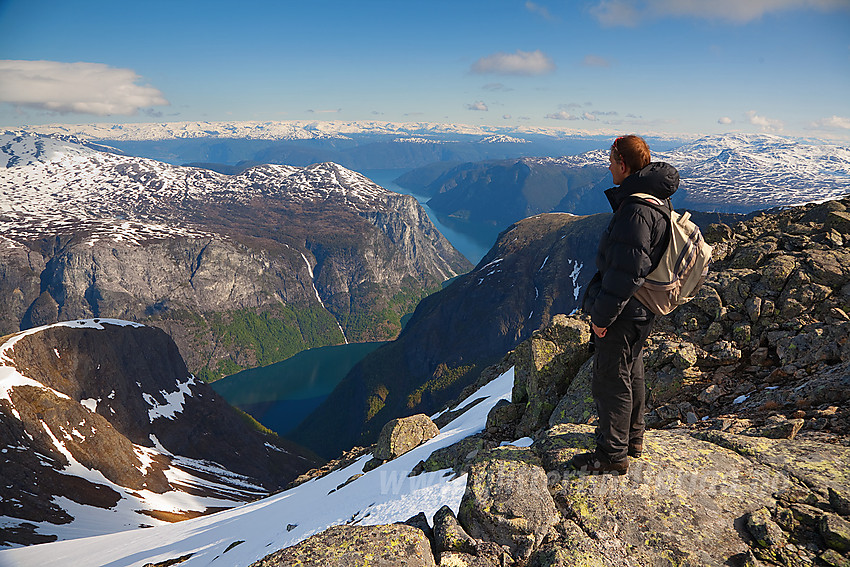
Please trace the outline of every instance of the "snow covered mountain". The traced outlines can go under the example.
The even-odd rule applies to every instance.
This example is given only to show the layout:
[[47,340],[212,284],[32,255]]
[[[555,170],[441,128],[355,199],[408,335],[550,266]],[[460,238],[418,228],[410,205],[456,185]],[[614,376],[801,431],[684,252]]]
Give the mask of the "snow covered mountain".
[[513,142],[522,141],[505,138],[498,139],[499,135],[511,136],[524,134],[554,136],[563,136],[566,131],[575,132],[575,129],[527,127],[500,127],[496,126],[418,122],[399,123],[380,121],[235,121],[231,122],[191,122],[115,124],[51,125],[29,126],[26,130],[46,134],[60,134],[75,135],[85,139],[126,141],[131,140],[151,140],[203,138],[225,138],[291,140],[345,138],[351,135],[452,135],[489,137],[496,136],[495,140],[486,141]]
[[[159,444],[149,447],[134,445],[133,449],[140,459],[139,469],[145,470],[160,455],[172,462],[164,470],[172,484],[193,485],[199,489],[218,489],[222,494],[219,500],[200,497],[177,499],[172,495],[128,490],[106,480],[96,471],[88,470],[69,454],[64,474],[78,474],[118,491],[123,498],[117,506],[101,509],[88,505],[75,505],[64,498],[56,499],[74,511],[76,520],[65,528],[42,522],[34,526],[39,533],[58,532],[66,541],[0,551],[0,565],[36,566],[144,565],[191,555],[181,566],[218,565],[212,561],[226,553],[227,565],[246,565],[281,547],[291,545],[332,525],[355,523],[369,525],[407,520],[412,509],[421,510],[430,518],[443,504],[457,510],[466,485],[466,475],[451,479],[444,470],[408,478],[408,473],[432,452],[482,430],[489,410],[501,399],[510,399],[513,377],[512,370],[475,393],[475,398],[484,400],[443,428],[439,436],[397,459],[359,477],[369,454],[344,468],[271,497],[209,516],[168,524],[134,512],[133,507],[220,505],[224,499],[232,507],[225,490],[228,482],[237,487],[243,480],[235,476],[214,482],[191,476],[193,469],[221,474],[212,464],[175,458]],[[64,431],[52,424],[43,426],[48,432],[57,431],[52,440],[53,449],[67,455],[75,437],[92,435],[87,421]],[[3,399],[8,400],[18,388],[30,384],[38,388],[46,387],[6,367],[2,375]],[[180,395],[171,397],[173,404],[149,405],[150,411],[169,418],[180,412]],[[140,522],[153,527],[74,540],[89,535],[137,528]],[[112,405],[105,399],[85,401],[86,411],[96,402],[99,413],[104,413],[102,405]],[[7,529],[17,521],[9,517],[0,519],[0,526]],[[100,325],[87,321],[70,326],[96,328]],[[199,393],[191,383],[184,390],[186,395]],[[253,488],[259,492],[263,489],[243,484],[243,491]],[[116,521],[126,524],[116,531]],[[128,323],[109,321],[110,326]],[[457,405],[463,408],[471,399]]]
[[206,203],[247,203],[255,197],[275,196],[291,203],[334,201],[362,213],[380,206],[391,193],[359,174],[331,163],[319,164],[305,168],[277,165],[256,166],[236,176],[228,176],[202,169],[177,167],[153,160],[121,156],[92,149],[88,146],[54,138],[1,134],[0,139],[0,210],[0,232],[8,238],[30,238],[76,225],[99,227],[91,235],[91,242],[102,236],[138,241],[145,238],[166,238],[174,234],[199,236],[211,234],[202,227],[203,219],[191,219],[191,212]]
[[701,210],[714,210],[741,212],[780,206],[790,206],[839,198],[850,192],[850,148],[835,145],[813,144],[771,135],[726,135],[705,137],[667,153],[658,154],[658,158],[668,161],[679,169],[682,181],[680,188],[686,195],[686,205]]
[[[671,162],[679,171],[682,183],[673,201],[675,206],[709,212],[746,213],[767,208],[797,205],[842,197],[850,191],[850,147],[810,143],[769,135],[726,135],[705,137],[667,152],[653,152],[653,160]],[[570,212],[576,214],[591,214],[610,210],[602,191],[611,186],[607,150],[602,149],[564,157],[532,157],[428,166],[411,171],[397,180],[400,185],[418,193],[431,196],[429,206],[436,211],[460,219],[506,226],[519,219],[543,212]]]
[[0,281],[0,333],[71,319],[111,317],[147,322],[164,328],[176,339],[193,373],[214,376],[280,360],[312,346],[391,339],[400,331],[400,318],[414,308],[418,299],[450,277],[468,270],[471,264],[438,232],[414,197],[387,191],[361,175],[331,162],[302,167],[262,164],[234,176],[101,151],[72,139],[9,133],[0,135],[0,257],[5,268]]
[[279,438],[254,431],[220,396],[189,373],[172,340],[161,330],[111,318],[63,322],[18,333],[0,341],[0,441],[3,463],[0,473],[0,545],[9,546],[83,537],[171,522],[229,508],[266,496],[317,464],[314,458]]

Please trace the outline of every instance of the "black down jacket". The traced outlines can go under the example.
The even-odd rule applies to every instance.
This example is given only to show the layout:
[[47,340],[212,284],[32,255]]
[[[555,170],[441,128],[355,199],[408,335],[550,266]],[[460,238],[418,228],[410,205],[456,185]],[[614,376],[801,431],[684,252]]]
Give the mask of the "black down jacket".
[[662,212],[648,204],[641,204],[640,200],[627,198],[634,193],[647,193],[664,201],[670,198],[678,188],[679,178],[677,170],[671,165],[661,162],[654,162],[626,178],[621,185],[604,191],[615,213],[601,238],[596,258],[597,272],[587,287],[583,304],[584,313],[589,314],[593,323],[600,327],[609,327],[620,315],[637,320],[647,319],[653,314],[632,296],[659,262],[669,239],[669,228],[667,219]]

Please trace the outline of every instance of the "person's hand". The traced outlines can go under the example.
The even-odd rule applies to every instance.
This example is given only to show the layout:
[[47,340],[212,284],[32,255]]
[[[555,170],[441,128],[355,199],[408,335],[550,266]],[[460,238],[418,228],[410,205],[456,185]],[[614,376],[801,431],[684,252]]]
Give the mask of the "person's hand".
[[607,328],[603,327],[599,327],[591,322],[592,329],[595,334],[599,337],[602,338],[606,335],[607,331]]

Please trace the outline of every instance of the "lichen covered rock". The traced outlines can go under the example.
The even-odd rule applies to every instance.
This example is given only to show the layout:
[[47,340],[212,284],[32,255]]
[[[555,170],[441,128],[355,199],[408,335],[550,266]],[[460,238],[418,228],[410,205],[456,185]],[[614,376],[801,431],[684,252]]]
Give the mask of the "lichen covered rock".
[[374,458],[385,461],[393,459],[409,451],[439,434],[439,430],[430,418],[422,413],[413,416],[391,420],[383,427],[374,452]]
[[550,326],[534,334],[530,339],[519,345],[515,351],[515,381],[512,396],[512,402],[525,404],[516,432],[517,437],[525,436],[546,425],[561,396],[565,393],[581,367],[590,356],[588,347],[590,338],[589,324],[586,320],[573,316],[556,315]]
[[558,520],[558,514],[547,488],[548,483],[545,471],[535,463],[536,457],[529,451],[515,451],[495,450],[471,467],[467,481],[467,488],[461,502],[458,519],[468,534],[475,538],[494,542],[501,545],[507,545],[515,559],[526,560],[541,543],[550,529]]
[[451,509],[447,506],[443,506],[434,514],[434,525],[433,529],[434,537],[434,547],[437,553],[450,552],[458,552],[472,554],[476,554],[476,541],[466,533],[458,521]]
[[421,529],[403,524],[370,526],[334,526],[295,545],[273,553],[254,563],[249,567],[288,567],[292,566],[317,567],[395,567],[402,565],[409,567],[430,567],[436,565],[429,541]]
[[591,386],[593,358],[590,358],[582,365],[570,384],[566,392],[561,398],[550,416],[548,423],[550,427],[561,423],[586,423],[596,416],[596,407],[593,399]]

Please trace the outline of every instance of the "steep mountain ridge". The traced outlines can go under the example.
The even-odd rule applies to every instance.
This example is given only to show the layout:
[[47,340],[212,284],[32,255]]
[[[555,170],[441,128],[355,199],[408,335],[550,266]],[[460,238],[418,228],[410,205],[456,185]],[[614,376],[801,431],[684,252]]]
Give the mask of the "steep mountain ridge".
[[[257,166],[234,176],[101,152],[72,142],[39,136],[6,134],[0,137],[0,152],[8,166],[0,171],[0,233],[2,237],[0,276],[0,328],[6,332],[72,318],[106,316],[154,322],[173,334],[193,371],[211,377],[260,363],[269,364],[312,346],[394,338],[400,329],[399,319],[423,296],[449,278],[468,269],[469,264],[435,228],[414,197],[388,192],[359,174],[328,162],[301,168],[277,165]],[[283,334],[282,344],[275,346],[267,340]]]
[[77,320],[36,328],[5,338],[0,345],[0,418],[4,461],[1,488],[2,543],[31,543],[106,533],[195,516],[267,495],[318,462],[311,455],[278,438],[253,429],[220,396],[189,373],[173,341],[162,330],[120,320]]
[[516,223],[503,232],[492,249],[472,271],[454,280],[448,287],[422,300],[398,339],[372,352],[347,375],[321,406],[288,436],[329,459],[355,444],[368,444],[374,441],[384,422],[400,415],[417,412],[430,413],[455,396],[472,381],[485,366],[493,363],[558,313],[571,313],[578,307],[582,291],[594,273],[594,261],[598,236],[607,224],[610,213],[583,217],[566,214],[549,214],[535,216]]

